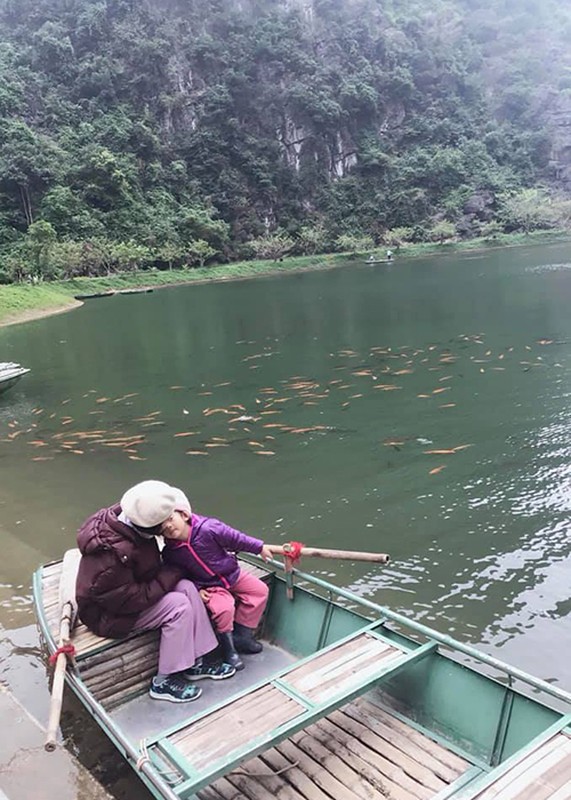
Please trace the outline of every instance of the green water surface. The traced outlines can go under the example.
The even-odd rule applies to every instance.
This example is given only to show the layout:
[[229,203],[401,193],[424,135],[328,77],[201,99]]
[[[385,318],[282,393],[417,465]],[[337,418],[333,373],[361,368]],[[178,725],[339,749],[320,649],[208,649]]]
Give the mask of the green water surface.
[[0,360],[20,361],[33,371],[0,399],[0,546],[0,667],[2,678],[40,717],[46,712],[46,688],[30,596],[31,571],[74,545],[76,528],[89,513],[118,499],[127,487],[146,478],[160,478],[183,487],[197,512],[216,516],[273,544],[297,539],[309,545],[389,552],[389,567],[331,561],[304,562],[302,567],[481,648],[538,676],[571,688],[570,532],[571,246],[562,244],[369,265],[354,263],[331,271],[165,290],[89,301],[78,311],[0,330]]

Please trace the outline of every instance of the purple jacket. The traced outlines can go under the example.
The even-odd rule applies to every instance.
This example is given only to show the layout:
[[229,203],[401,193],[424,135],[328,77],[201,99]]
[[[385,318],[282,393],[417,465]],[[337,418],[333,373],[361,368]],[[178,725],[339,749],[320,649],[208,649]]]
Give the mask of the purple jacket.
[[239,551],[259,554],[263,546],[263,541],[249,536],[227,525],[218,519],[192,514],[192,525],[188,539],[184,541],[165,539],[165,547],[162,554],[165,564],[176,566],[184,570],[185,575],[200,588],[218,586],[229,588],[238,580],[240,569],[235,553]]
[[77,541],[82,557],[80,561],[76,585],[76,594],[79,618],[90,630],[99,635],[117,638],[130,633],[140,613],[150,608],[172,589],[181,577],[180,571],[162,564],[156,540],[142,538],[130,527],[117,519],[122,509],[118,506],[102,509],[87,519],[80,528]]

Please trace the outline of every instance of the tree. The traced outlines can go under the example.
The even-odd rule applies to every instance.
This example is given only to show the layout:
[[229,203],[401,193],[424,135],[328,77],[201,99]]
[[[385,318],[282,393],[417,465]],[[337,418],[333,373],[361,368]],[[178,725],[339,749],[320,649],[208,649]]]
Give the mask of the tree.
[[390,247],[400,248],[404,243],[411,242],[414,240],[414,229],[407,227],[397,227],[386,232],[383,237],[384,243]]
[[510,194],[504,194],[499,197],[500,207],[500,216],[507,230],[520,230],[527,234],[532,230],[553,228],[559,225],[568,226],[571,216],[571,203],[567,200],[563,200],[555,196],[546,190],[537,188],[529,188]]
[[0,136],[2,140],[2,147],[0,151],[0,187],[4,187],[20,205],[27,227],[34,222],[35,208],[40,196],[57,174],[62,162],[62,154],[58,147],[45,136],[38,133],[24,122],[12,119],[0,121]]
[[443,245],[445,241],[453,239],[456,233],[456,229],[454,224],[446,220],[440,220],[433,225],[429,232],[429,237],[431,241],[436,241]]
[[26,239],[25,244],[31,254],[32,261],[34,265],[34,277],[38,280],[53,276],[53,270],[50,263],[50,254],[57,237],[56,233],[53,227],[50,223],[43,220],[39,220],[29,226]]
[[503,232],[503,227],[499,222],[495,221],[490,222],[485,224],[481,226],[480,235],[487,241],[492,241],[496,239],[498,235]]
[[193,265],[198,263],[199,267],[203,267],[206,261],[207,261],[219,252],[204,240],[197,240],[187,245],[185,249],[186,255],[189,263]]
[[348,252],[355,254],[370,250],[374,247],[374,243],[372,237],[364,235],[354,234],[343,234],[337,238],[335,243],[337,251]]
[[319,252],[323,252],[326,248],[327,240],[327,233],[322,225],[314,225],[316,226],[305,225],[301,229],[298,235],[298,239],[299,247],[302,253],[312,255]]
[[179,244],[171,242],[166,242],[155,249],[156,260],[167,263],[169,270],[172,270],[174,265],[180,263],[184,257],[185,253],[185,247]]
[[264,259],[271,259],[274,261],[281,259],[291,250],[294,245],[294,239],[283,231],[276,231],[275,233],[255,239],[249,242],[249,246],[257,258]]

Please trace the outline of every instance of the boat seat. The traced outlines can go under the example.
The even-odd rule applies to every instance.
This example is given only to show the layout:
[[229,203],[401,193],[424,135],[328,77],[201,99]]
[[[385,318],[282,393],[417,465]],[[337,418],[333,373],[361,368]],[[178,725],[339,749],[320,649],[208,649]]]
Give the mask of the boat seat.
[[542,742],[532,751],[527,751],[512,763],[508,762],[499,766],[484,776],[473,781],[451,797],[451,800],[571,800],[571,783],[568,778],[571,773],[571,735],[568,730],[559,733]]
[[146,741],[149,751],[156,749],[159,760],[165,760],[187,778],[175,788],[183,798],[188,791],[196,792],[240,763],[244,758],[256,755],[365,693],[379,681],[414,661],[418,661],[434,651],[436,645],[433,641],[409,650],[387,639],[379,631],[383,623],[378,621],[323,649],[209,711],[187,719],[177,728],[166,735],[161,734]]
[[[114,647],[120,648],[122,644],[127,641],[131,642],[129,649],[132,653],[132,639],[140,640],[141,644],[155,642],[158,653],[158,633],[154,631],[145,631],[123,639],[115,639],[100,637],[93,633],[81,622],[77,621],[73,629],[70,639],[75,648],[76,658],[79,664],[83,659]],[[42,595],[44,612],[50,629],[56,640],[59,634],[59,588],[63,562],[61,561],[42,568]],[[268,580],[272,573],[249,562],[240,559],[241,568],[253,574],[262,579]]]

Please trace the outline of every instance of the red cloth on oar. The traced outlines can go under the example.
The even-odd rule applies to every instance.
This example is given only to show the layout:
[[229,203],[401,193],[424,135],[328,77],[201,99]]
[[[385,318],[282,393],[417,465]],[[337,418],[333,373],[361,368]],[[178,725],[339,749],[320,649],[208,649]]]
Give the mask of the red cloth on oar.
[[73,644],[67,644],[57,648],[55,652],[49,657],[49,662],[51,666],[56,663],[58,656],[62,653],[66,655],[70,659],[74,657],[76,652],[75,648]]
[[304,544],[300,542],[295,541],[291,541],[283,546],[284,548],[284,552],[287,552],[287,557],[294,563],[300,560]]

